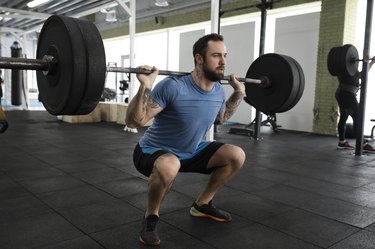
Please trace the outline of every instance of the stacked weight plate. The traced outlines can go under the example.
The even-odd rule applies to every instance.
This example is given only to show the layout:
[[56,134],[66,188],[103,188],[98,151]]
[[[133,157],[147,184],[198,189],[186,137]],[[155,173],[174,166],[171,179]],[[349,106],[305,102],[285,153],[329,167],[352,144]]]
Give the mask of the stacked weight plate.
[[358,72],[358,63],[359,56],[356,47],[350,44],[345,45],[331,48],[328,54],[327,63],[328,70],[332,76],[346,75],[353,76]]
[[305,82],[304,74],[302,68],[296,60],[288,56],[274,53],[265,54],[256,59],[250,66],[246,74],[246,78],[258,78],[266,75],[270,81],[270,86],[265,88],[260,88],[251,84],[246,84],[246,102],[253,106],[256,106],[256,109],[266,114],[274,114],[288,111],[296,105],[302,96],[304,90]]
[[70,115],[87,114],[91,112],[97,104],[104,89],[106,65],[105,64],[105,53],[102,39],[95,25],[86,21],[55,15],[47,19],[43,26],[38,40],[37,59],[42,59],[44,55],[51,55],[58,61],[56,67],[53,71],[48,73],[41,71],[37,71],[37,78],[38,86],[43,104],[48,112],[55,115]]

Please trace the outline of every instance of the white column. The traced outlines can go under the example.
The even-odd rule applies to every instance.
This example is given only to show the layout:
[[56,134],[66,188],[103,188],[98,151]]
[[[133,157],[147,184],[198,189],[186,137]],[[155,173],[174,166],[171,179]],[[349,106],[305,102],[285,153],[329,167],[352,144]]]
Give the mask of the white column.
[[219,31],[219,18],[220,4],[220,0],[211,0],[211,33],[218,33]]
[[[136,29],[136,0],[130,0],[129,3],[129,7],[121,0],[116,0],[116,1],[129,15],[129,38],[130,42],[129,61],[130,67],[133,68],[135,67],[135,61],[134,44]],[[128,104],[135,95],[137,90],[137,88],[135,82],[136,77],[135,74],[130,74],[129,91],[129,93]],[[138,132],[137,129],[128,128],[125,124],[124,131],[136,133]]]
[[[131,15],[129,19],[129,28],[130,48],[130,57],[129,59],[130,67],[133,68],[136,66],[135,63],[135,58],[134,45],[136,29],[136,0],[130,0],[130,5]],[[130,77],[129,90],[129,102],[135,96],[136,92],[136,88],[135,79],[136,75],[131,73]]]
[[[129,31],[130,49],[129,56],[130,54],[129,61],[130,67],[133,68],[135,67],[135,59],[134,46],[134,42],[136,30],[136,0],[130,0],[129,3],[129,7],[121,0],[116,0],[116,1],[129,15]],[[133,74],[130,74],[129,91],[129,103],[136,93],[137,89],[137,88],[135,84],[135,77],[137,77]]]
[[[218,33],[219,31],[219,18],[220,4],[220,0],[211,0],[211,33]],[[214,125],[212,125],[210,129],[207,133],[206,136],[206,140],[210,141],[214,141]]]

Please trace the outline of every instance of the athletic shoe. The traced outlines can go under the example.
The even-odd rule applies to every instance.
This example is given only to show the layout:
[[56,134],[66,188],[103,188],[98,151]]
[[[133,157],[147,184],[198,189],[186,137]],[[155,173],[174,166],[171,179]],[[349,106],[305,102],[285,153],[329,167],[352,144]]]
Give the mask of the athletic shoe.
[[370,145],[366,143],[363,148],[363,151],[369,153],[375,153],[375,149]]
[[198,217],[204,217],[212,219],[221,222],[228,222],[232,220],[231,215],[228,213],[224,211],[219,209],[215,206],[212,203],[212,199],[208,204],[204,204],[200,206],[195,202],[193,204],[190,210],[190,214],[193,216]]
[[125,126],[123,130],[127,132],[134,133],[138,133],[138,132],[137,128],[130,128],[126,126]]
[[156,226],[160,218],[156,215],[149,215],[148,217],[143,219],[142,225],[142,229],[139,238],[140,242],[146,245],[151,245],[155,246],[160,244],[160,238],[159,238]]
[[346,140],[344,143],[340,143],[339,141],[337,148],[337,149],[341,150],[346,149],[350,150],[354,149],[354,147],[350,145]]

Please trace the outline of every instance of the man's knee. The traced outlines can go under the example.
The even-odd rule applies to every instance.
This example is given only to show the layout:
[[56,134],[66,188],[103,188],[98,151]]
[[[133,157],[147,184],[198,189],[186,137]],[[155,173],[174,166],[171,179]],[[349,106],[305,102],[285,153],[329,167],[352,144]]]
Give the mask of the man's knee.
[[158,178],[163,184],[164,185],[169,186],[174,180],[175,179],[180,168],[180,162],[176,156],[168,153],[169,154],[164,154],[157,159],[154,164],[154,165],[150,178]]
[[211,167],[218,167],[226,165],[230,166],[234,171],[236,171],[240,169],[243,165],[245,161],[246,157],[246,155],[242,148],[239,147],[235,145],[227,144],[223,144],[210,160],[209,165]]
[[243,165],[245,161],[246,157],[246,155],[242,148],[239,147],[234,145],[231,145],[231,152],[230,154],[232,155],[231,159],[233,163],[232,164],[234,168],[234,169],[239,170]]

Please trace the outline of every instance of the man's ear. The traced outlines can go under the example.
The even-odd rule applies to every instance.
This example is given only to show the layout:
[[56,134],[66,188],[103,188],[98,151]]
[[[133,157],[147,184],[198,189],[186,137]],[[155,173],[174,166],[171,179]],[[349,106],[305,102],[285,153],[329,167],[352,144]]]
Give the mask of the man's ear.
[[202,64],[204,60],[203,59],[202,54],[201,56],[198,52],[196,55],[195,53],[195,57],[194,55],[196,63],[198,64]]

